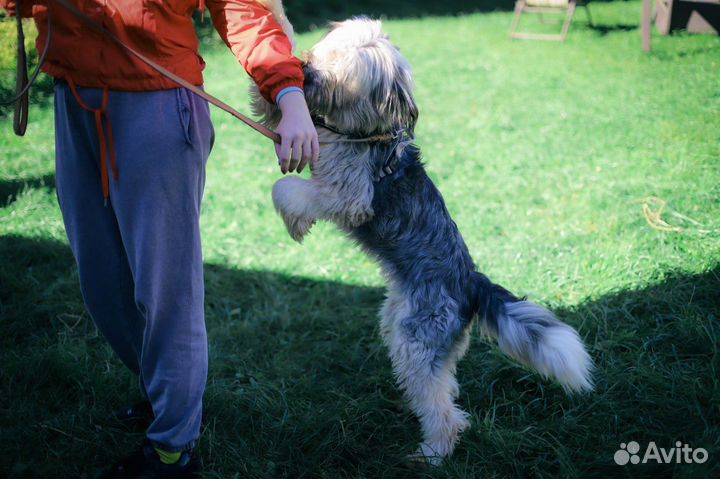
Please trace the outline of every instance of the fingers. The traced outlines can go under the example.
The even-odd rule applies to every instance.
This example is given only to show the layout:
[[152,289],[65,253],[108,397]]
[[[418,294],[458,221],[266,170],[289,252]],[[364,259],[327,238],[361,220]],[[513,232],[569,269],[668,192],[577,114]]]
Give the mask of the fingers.
[[297,172],[301,173],[306,166],[308,162],[313,159],[313,154],[312,150],[313,146],[313,142],[310,138],[302,144],[302,149],[303,147],[302,154],[302,159],[300,163],[297,168]]
[[313,135],[312,144],[312,155],[311,162],[314,164],[318,161],[320,152],[319,141],[317,134],[317,132]]
[[276,153],[278,158],[278,163],[283,174],[296,171],[300,173],[304,170],[308,163],[317,161],[319,154],[319,144],[317,135],[309,135],[307,136],[299,135],[293,139],[290,135],[281,135],[281,144],[275,144]]
[[290,163],[290,158],[291,142],[283,135],[280,145],[276,144],[275,145],[276,152],[281,171],[284,175],[288,172]]
[[298,138],[293,139],[287,135],[283,135],[281,138],[281,145],[275,144],[276,152],[281,171],[284,174],[298,170],[298,172],[302,171],[299,165],[306,163],[304,152],[305,150],[304,142]]
[[302,137],[293,140],[292,147],[291,159],[288,171],[291,172],[295,171],[299,164],[302,159],[303,151],[303,141]]

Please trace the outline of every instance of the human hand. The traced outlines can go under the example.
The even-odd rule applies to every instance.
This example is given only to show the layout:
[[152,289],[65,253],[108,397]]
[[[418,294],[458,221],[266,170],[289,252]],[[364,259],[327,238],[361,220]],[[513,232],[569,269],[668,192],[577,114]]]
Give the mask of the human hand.
[[16,1],[14,0],[8,0],[4,8],[5,8],[6,12],[11,16],[15,16],[16,14]]
[[303,93],[299,91],[290,91],[282,96],[278,105],[282,113],[282,118],[276,131],[281,137],[281,144],[274,144],[281,170],[283,174],[297,170],[298,173],[302,172],[308,162],[314,163],[319,158],[319,146],[317,132],[310,116]]

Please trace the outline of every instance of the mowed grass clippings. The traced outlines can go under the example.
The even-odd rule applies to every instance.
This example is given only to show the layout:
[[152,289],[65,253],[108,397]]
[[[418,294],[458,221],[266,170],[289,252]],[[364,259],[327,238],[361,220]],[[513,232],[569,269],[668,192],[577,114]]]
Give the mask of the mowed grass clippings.
[[[209,163],[202,222],[206,268],[206,308],[211,357],[204,426],[199,449],[209,478],[352,477],[504,478],[509,477],[716,477],[720,475],[720,340],[720,42],[717,37],[685,34],[653,38],[653,53],[642,54],[639,33],[640,2],[592,3],[593,29],[579,10],[566,43],[508,41],[510,12],[388,21],[385,28],[414,67],[420,118],[416,134],[431,177],[436,182],[480,269],[497,282],[551,308],[583,336],[596,363],[596,392],[568,398],[560,387],[511,362],[476,334],[469,354],[459,367],[460,405],[471,413],[472,428],[463,435],[454,457],[437,469],[407,470],[404,459],[420,440],[419,427],[393,382],[390,364],[377,332],[377,312],[384,293],[379,268],[331,225],[317,224],[302,246],[292,242],[272,207],[269,190],[279,175],[271,144],[224,113],[213,109],[217,140]],[[106,418],[112,409],[138,400],[136,380],[120,365],[83,310],[74,262],[68,248],[54,192],[53,115],[50,107],[33,107],[27,138],[12,137],[10,118],[0,122],[0,469],[7,477],[92,477],[98,468],[136,447],[143,433],[126,431]],[[248,112],[246,76],[225,48],[208,41],[203,53],[208,64],[206,89]],[[706,449],[710,458],[702,464],[615,465],[612,455],[629,440],[671,449],[677,441]],[[309,48],[323,33],[316,31],[299,35],[300,49]]]

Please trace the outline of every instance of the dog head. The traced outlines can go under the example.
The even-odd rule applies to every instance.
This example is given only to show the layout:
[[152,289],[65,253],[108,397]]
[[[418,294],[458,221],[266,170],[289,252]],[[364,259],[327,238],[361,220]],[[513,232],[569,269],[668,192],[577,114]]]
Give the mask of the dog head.
[[407,61],[382,30],[381,22],[362,17],[332,24],[330,32],[305,55],[305,95],[311,114],[322,119],[329,125],[345,133],[353,135],[367,135],[387,132],[397,128],[414,129],[419,114],[412,95],[413,85],[411,69]]
[[[384,32],[380,21],[360,17],[332,24],[329,33],[305,55],[304,66],[305,79],[304,88],[306,100],[312,115],[323,119],[325,123],[347,134],[362,136],[388,132],[394,129],[403,128],[413,131],[418,117],[418,110],[412,94],[414,87],[410,65]],[[272,128],[277,127],[281,117],[278,107],[264,100],[253,83],[251,89],[252,107],[263,123]]]

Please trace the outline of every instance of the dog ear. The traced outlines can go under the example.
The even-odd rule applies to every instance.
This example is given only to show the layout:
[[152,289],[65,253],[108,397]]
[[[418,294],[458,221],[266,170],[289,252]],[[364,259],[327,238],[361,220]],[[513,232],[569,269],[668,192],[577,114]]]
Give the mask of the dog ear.
[[334,82],[329,73],[323,73],[315,69],[308,64],[303,65],[304,75],[304,83],[303,87],[306,100],[311,115],[318,116],[326,116],[329,112],[323,109],[332,108],[331,100],[334,88]]
[[399,123],[400,124],[409,129],[410,132],[413,132],[419,116],[419,111],[415,102],[409,85],[396,79],[393,83],[393,92],[392,97],[398,102],[397,110],[400,114]]
[[390,86],[390,91],[386,93],[386,98],[383,107],[382,116],[391,120],[391,126],[399,126],[407,129],[411,132],[413,131],[417,122],[419,113],[418,109],[412,94],[412,81],[409,72],[401,71],[396,73]]

